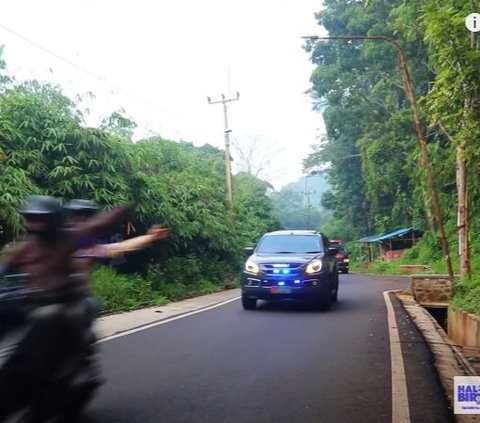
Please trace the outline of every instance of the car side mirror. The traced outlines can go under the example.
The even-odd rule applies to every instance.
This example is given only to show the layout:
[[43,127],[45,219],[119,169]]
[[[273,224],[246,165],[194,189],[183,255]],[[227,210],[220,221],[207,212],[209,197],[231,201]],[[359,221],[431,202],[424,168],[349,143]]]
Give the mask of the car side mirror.
[[339,249],[334,247],[329,247],[328,251],[328,255],[333,256],[335,256],[337,253],[338,255]]
[[244,250],[244,254],[245,256],[249,256],[253,254],[254,250],[254,247],[246,247]]

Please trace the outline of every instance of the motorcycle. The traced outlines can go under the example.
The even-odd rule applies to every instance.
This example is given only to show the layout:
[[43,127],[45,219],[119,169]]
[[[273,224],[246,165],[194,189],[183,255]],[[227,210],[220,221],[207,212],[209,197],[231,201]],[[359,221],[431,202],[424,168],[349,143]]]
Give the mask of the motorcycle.
[[31,423],[40,423],[54,421],[74,421],[88,404],[102,383],[91,319],[88,315],[88,306],[85,301],[67,305],[52,301],[43,292],[27,287],[28,274],[4,276],[5,281],[0,287],[0,422]]

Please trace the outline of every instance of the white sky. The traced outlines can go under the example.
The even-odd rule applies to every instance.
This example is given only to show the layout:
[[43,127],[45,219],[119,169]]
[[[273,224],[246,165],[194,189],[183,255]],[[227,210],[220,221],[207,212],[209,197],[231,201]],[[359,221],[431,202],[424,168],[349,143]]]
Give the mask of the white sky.
[[206,96],[218,101],[221,93],[233,96],[240,91],[240,100],[229,104],[229,124],[234,142],[248,146],[256,139],[259,157],[271,154],[271,163],[264,175],[277,189],[301,176],[302,164],[317,136],[325,131],[320,114],[313,112],[309,98],[302,93],[310,87],[309,78],[313,68],[302,48],[302,35],[319,34],[323,31],[316,23],[313,14],[322,8],[321,0],[170,0],[138,0],[134,2],[122,0],[1,0],[0,24],[104,79],[103,82],[35,47],[0,27],[0,44],[5,45],[4,56],[10,73],[20,79],[30,78],[59,83],[70,98],[92,92],[95,100],[85,100],[81,107],[90,108],[88,124],[97,125],[100,119],[121,108],[139,125],[138,138],[153,132],[167,138],[192,142],[196,145],[207,143],[223,148],[224,136],[222,105],[208,105]]

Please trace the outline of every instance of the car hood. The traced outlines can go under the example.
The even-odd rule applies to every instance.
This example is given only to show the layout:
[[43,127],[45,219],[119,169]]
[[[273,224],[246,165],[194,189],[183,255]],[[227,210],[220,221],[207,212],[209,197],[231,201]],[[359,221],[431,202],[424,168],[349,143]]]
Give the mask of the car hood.
[[250,260],[254,261],[255,263],[262,264],[282,263],[285,264],[303,264],[309,262],[315,258],[324,256],[324,253],[315,253],[311,254],[254,254],[250,256]]

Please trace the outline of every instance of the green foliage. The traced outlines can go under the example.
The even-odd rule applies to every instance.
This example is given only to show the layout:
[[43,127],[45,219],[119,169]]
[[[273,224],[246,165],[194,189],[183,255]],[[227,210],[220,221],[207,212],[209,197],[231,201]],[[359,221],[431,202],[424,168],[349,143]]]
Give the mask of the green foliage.
[[329,239],[335,239],[350,240],[355,238],[356,228],[351,225],[349,221],[339,218],[340,219],[330,218],[320,226],[320,231],[326,234]]
[[94,293],[99,297],[103,311],[109,313],[130,310],[142,307],[161,305],[167,302],[166,298],[159,293],[153,290],[151,284],[136,274],[128,275],[123,275],[116,273],[113,269],[106,267],[102,267],[95,270],[92,275],[93,281]]
[[[409,104],[406,97],[395,50],[389,43],[377,41],[357,41],[329,40],[307,45],[313,63],[317,66],[311,77],[312,85],[311,93],[319,110],[323,111],[327,132],[304,163],[306,169],[328,168],[328,180],[332,187],[331,192],[325,194],[321,204],[333,211],[333,216],[349,229],[349,234],[353,239],[377,232],[382,232],[411,224],[414,219],[425,222],[425,217],[418,213],[426,207],[413,196],[412,163],[409,156],[416,147]],[[424,59],[426,50],[419,33],[409,34],[408,43],[404,42],[403,33],[398,31],[392,18],[402,1],[371,1],[367,8],[362,2],[336,1],[325,1],[325,9],[317,14],[318,23],[325,27],[330,35],[385,35],[395,38],[404,46],[409,63],[416,63],[411,71],[413,79],[419,93],[427,92],[430,72]]]
[[[22,232],[22,220],[17,211],[18,206],[31,194],[47,194],[66,200],[73,198],[90,198],[106,208],[132,200],[137,206],[132,219],[138,232],[142,233],[151,225],[161,223],[171,228],[171,237],[158,248],[147,250],[136,266],[143,271],[147,262],[157,263],[158,269],[151,285],[135,276],[119,278],[117,290],[114,281],[117,276],[104,270],[96,275],[98,292],[104,299],[106,308],[111,311],[134,308],[155,302],[163,289],[179,291],[167,296],[176,298],[221,289],[231,284],[243,261],[243,248],[254,243],[264,232],[281,228],[270,197],[270,187],[266,182],[249,175],[236,175],[234,179],[235,200],[232,208],[226,202],[223,152],[211,146],[195,147],[191,143],[170,141],[157,136],[133,143],[130,139],[137,124],[117,110],[97,128],[86,127],[81,114],[73,101],[66,97],[59,87],[32,81],[7,84],[0,73],[0,247],[10,242]],[[4,67],[0,52],[0,71]]]
[[249,223],[238,228],[239,232],[249,245],[256,243],[263,233],[281,229],[281,224],[274,210],[274,206],[268,191],[273,189],[269,183],[245,172],[241,172],[233,177],[234,203],[234,216],[242,216],[242,220]]
[[463,310],[480,316],[480,278],[476,276],[469,279],[462,281],[455,286],[454,293],[454,298],[452,302],[451,307],[456,310]]
[[330,188],[323,174],[317,174],[307,177],[303,177],[296,182],[288,184],[279,191],[272,194],[272,199],[275,210],[279,218],[282,227],[286,229],[318,229],[327,218],[329,214],[322,207],[320,203],[321,196]]
[[150,266],[146,278],[152,283],[152,287],[163,296],[170,300],[176,300],[223,290],[223,289],[232,288],[237,286],[236,276],[239,272],[233,272],[231,268],[219,261],[213,261],[203,260],[194,256],[189,256],[185,257],[175,257],[169,258],[166,262],[159,264]]

